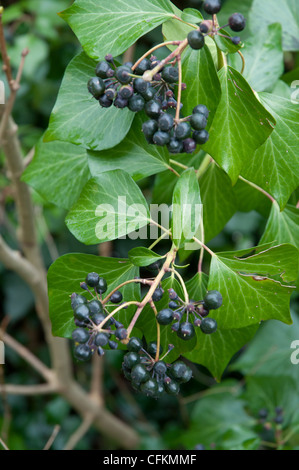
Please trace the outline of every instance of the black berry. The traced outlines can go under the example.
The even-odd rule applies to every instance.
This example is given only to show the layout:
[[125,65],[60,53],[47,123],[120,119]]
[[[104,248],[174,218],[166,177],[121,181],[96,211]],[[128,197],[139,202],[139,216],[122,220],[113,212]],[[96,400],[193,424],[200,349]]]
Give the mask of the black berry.
[[152,296],[152,300],[156,302],[161,300],[163,296],[164,292],[164,290],[160,287],[158,287],[154,292]]
[[203,5],[204,10],[209,14],[211,15],[216,14],[221,10],[221,1],[219,0],[206,0]]
[[170,114],[166,113],[162,113],[159,118],[158,121],[158,125],[161,131],[167,132],[171,130],[174,124],[174,119]]
[[189,322],[184,322],[180,324],[180,327],[177,333],[180,338],[184,340],[188,340],[192,339],[195,335],[195,330],[193,324]]
[[165,67],[162,72],[162,77],[166,82],[171,83],[175,83],[177,82],[179,78],[179,74],[178,69],[177,67],[169,66],[170,67]]
[[197,144],[195,140],[191,138],[188,138],[183,141],[183,151],[186,153],[193,153],[195,151]]
[[128,106],[130,110],[134,112],[138,112],[142,110],[144,108],[145,102],[144,98],[139,94],[135,94],[129,99]]
[[183,140],[189,137],[191,132],[191,127],[189,123],[187,122],[180,122],[177,126],[174,131],[174,136],[179,140]]
[[99,99],[101,95],[105,92],[105,84],[101,78],[97,77],[92,77],[88,82],[88,86],[87,84],[88,90],[91,94],[92,94],[94,98]]
[[173,320],[173,311],[169,308],[165,308],[158,312],[158,314],[156,318],[159,324],[163,325],[167,325],[171,323]]
[[125,66],[121,66],[117,68],[115,72],[115,76],[120,83],[124,84],[128,84],[131,80],[131,75],[130,77],[131,71],[131,70],[129,67]]
[[204,130],[207,125],[207,119],[204,114],[199,113],[195,113],[194,115],[193,113],[190,119],[190,123],[193,129],[198,130]]
[[187,37],[189,46],[193,49],[198,50],[204,47],[205,43],[205,39],[202,33],[198,30],[194,30],[189,33]]
[[127,347],[129,351],[138,352],[142,349],[143,345],[142,340],[136,337],[131,337],[127,345]]
[[74,354],[75,358],[81,361],[86,361],[91,357],[92,353],[91,349],[90,348],[87,344],[80,344],[76,346],[74,350]]
[[76,342],[82,344],[86,343],[87,342],[89,338],[89,334],[88,331],[83,328],[76,328],[72,333],[72,339]]
[[157,131],[153,136],[153,141],[156,145],[161,146],[163,146],[169,143],[170,139],[170,137],[169,133],[161,131]]
[[107,283],[105,279],[100,277],[99,280],[99,281],[96,287],[97,292],[101,294],[105,293],[107,289]]
[[146,138],[151,138],[158,129],[158,124],[156,120],[151,119],[142,124],[142,130]]
[[206,118],[207,120],[209,116],[209,111],[207,107],[204,105],[202,104],[195,106],[192,112],[193,114],[200,113],[198,114],[203,114]]
[[206,334],[211,334],[217,331],[217,324],[216,320],[212,319],[213,318],[205,317],[207,318],[203,318],[203,319],[201,322],[200,328],[203,333]]
[[123,299],[123,296],[121,292],[120,291],[116,291],[111,295],[110,300],[111,302],[116,304],[120,303]]
[[109,64],[105,61],[102,61],[98,63],[95,70],[96,75],[101,78],[104,79],[108,77],[107,73],[112,70]]
[[162,110],[162,108],[161,103],[155,100],[149,100],[145,105],[145,113],[150,117],[154,119],[156,119],[159,117]]
[[246,25],[246,21],[243,15],[239,13],[233,13],[235,14],[231,15],[228,21],[230,27],[232,31],[237,32],[239,32],[245,29]]
[[220,292],[216,290],[211,290],[210,292],[209,290],[204,298],[204,307],[208,309],[218,309],[222,304],[222,296]]
[[169,152],[173,154],[183,153],[183,147],[184,149],[183,143],[182,141],[177,139],[173,137],[171,137],[169,142],[167,146]]
[[192,136],[196,143],[200,145],[202,145],[206,143],[209,139],[209,135],[208,131],[204,130],[199,130],[201,131],[194,131]]

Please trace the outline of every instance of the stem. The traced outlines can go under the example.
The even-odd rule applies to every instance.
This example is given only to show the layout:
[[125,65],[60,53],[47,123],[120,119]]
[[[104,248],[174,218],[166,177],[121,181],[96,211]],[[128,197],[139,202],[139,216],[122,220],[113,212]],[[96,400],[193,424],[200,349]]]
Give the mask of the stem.
[[243,75],[245,69],[245,65],[246,65],[244,56],[239,50],[237,51],[240,56],[242,60],[242,68],[240,73]]
[[207,154],[204,158],[199,167],[197,171],[197,179],[199,180],[201,177],[205,172],[208,167],[212,161],[212,158]]
[[239,176],[239,180],[240,179],[244,182],[248,184],[257,190],[262,193],[268,198],[269,198],[272,203],[276,202],[274,198],[268,193],[263,189],[252,182],[247,180],[241,176]]
[[131,283],[140,283],[146,285],[146,284],[150,284],[153,282],[146,279],[132,279],[122,283],[112,290],[105,298],[102,302],[103,304],[107,303],[110,298],[112,295],[114,293],[122,287]]
[[174,169],[170,166],[167,168],[178,177],[180,178],[180,174]]
[[[204,254],[204,247],[202,246],[201,248],[199,260],[198,267],[198,272],[202,272],[202,266]],[[202,241],[204,244],[204,231],[203,218],[202,216],[201,225],[201,235]]]
[[154,219],[150,219],[150,224],[152,224],[158,227],[159,228],[171,237],[171,231],[166,229],[166,228],[161,225],[153,220]]
[[174,261],[177,250],[174,246],[167,255],[166,260],[161,270],[143,300],[140,304],[127,330],[128,334],[127,337],[128,339],[134,327],[137,320],[138,320],[139,316],[144,308],[151,299],[154,292],[160,283],[166,272],[168,271],[171,264]]
[[178,67],[179,75],[178,89],[177,104],[175,118],[175,122],[178,123],[180,116],[181,99],[182,93],[182,70],[181,55],[178,55],[177,58]]
[[7,53],[6,42],[4,34],[3,24],[2,21],[2,17],[4,9],[2,5],[0,8],[0,49],[2,57],[3,63],[3,69],[5,72],[9,86],[12,88],[13,77],[10,63],[10,59]]
[[211,250],[202,242],[195,237],[193,237],[193,240],[206,250],[212,257],[217,255]]
[[175,15],[173,18],[187,25],[190,25],[188,26],[195,28],[193,29],[198,29],[198,26],[194,24],[187,22],[183,20],[177,16]]
[[[156,319],[157,333],[157,349],[155,357],[155,358],[156,363],[159,359],[160,351],[161,338],[160,329],[160,325]],[[153,310],[155,314],[155,317],[157,317],[158,313],[155,305],[153,301],[151,299],[150,304],[150,305]]]
[[[179,167],[186,170],[186,169],[190,169],[189,168],[188,166],[176,161],[177,160],[174,160],[170,159],[169,161],[170,163]],[[196,172],[198,171],[196,170],[195,170]]]
[[106,316],[104,320],[98,325],[97,325],[95,329],[101,331],[106,322],[111,318],[119,311],[124,308],[131,305],[138,305],[139,307],[140,303],[137,301],[128,301],[130,302],[125,302],[125,303],[119,306]]
[[149,250],[153,250],[151,249],[154,248],[159,242],[165,238],[168,234],[166,232],[164,233],[154,242],[150,245]]
[[184,50],[188,45],[188,39],[186,39],[182,41],[181,40],[180,44],[177,49],[159,63],[154,69],[150,71],[146,71],[143,76],[143,79],[147,81],[152,81],[153,77],[158,73],[159,73],[162,68],[169,62],[181,55]]
[[177,277],[179,280],[182,287],[184,293],[185,301],[188,305],[189,301],[189,296],[187,291],[186,286],[182,277],[178,271],[172,268],[172,269],[167,270],[170,272],[173,272]]
[[165,46],[172,45],[178,45],[182,42],[180,41],[166,41],[168,42],[161,43],[155,46],[148,51],[141,57],[139,58],[133,66],[132,68],[133,72],[139,64],[149,55],[154,52],[158,49]]

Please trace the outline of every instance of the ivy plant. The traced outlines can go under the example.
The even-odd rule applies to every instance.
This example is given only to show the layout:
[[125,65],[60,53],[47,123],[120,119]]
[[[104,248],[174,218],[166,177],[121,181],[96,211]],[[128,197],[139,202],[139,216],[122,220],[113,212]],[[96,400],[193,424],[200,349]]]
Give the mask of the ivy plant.
[[[36,149],[35,156],[22,178],[47,200],[67,210],[66,224],[71,233],[83,244],[92,245],[125,237],[140,239],[140,244],[129,251],[127,259],[102,257],[77,253],[66,254],[53,263],[48,274],[50,313],[54,335],[73,339],[75,361],[88,360],[94,354],[104,355],[106,349],[124,348],[123,372],[135,389],[153,398],[165,393],[176,395],[193,374],[185,359],[205,366],[218,381],[233,356],[254,337],[261,323],[273,319],[291,325],[290,300],[298,279],[298,226],[299,212],[294,195],[299,183],[298,147],[299,121],[298,105],[276,92],[283,70],[283,51],[292,50],[298,28],[298,18],[288,8],[271,11],[275,2],[252,2],[250,16],[245,6],[241,13],[221,11],[221,1],[204,1],[205,20],[197,9],[178,10],[169,0],[111,1],[77,0],[60,15],[73,29],[83,49],[68,65],[47,130]],[[233,215],[240,211],[260,211],[268,220],[261,240],[248,249],[215,253],[207,243],[221,232]],[[124,62],[123,53],[141,37],[160,25],[165,40],[131,62]],[[192,277],[185,279],[183,266],[192,262],[198,266]],[[142,183],[147,176],[153,179],[152,191],[144,193]],[[154,204],[163,206],[162,223],[153,211]],[[257,40],[248,39],[247,29],[261,32]],[[278,22],[282,10],[288,28],[284,30]],[[167,239],[168,250],[161,249]],[[151,239],[146,247],[143,239]]]

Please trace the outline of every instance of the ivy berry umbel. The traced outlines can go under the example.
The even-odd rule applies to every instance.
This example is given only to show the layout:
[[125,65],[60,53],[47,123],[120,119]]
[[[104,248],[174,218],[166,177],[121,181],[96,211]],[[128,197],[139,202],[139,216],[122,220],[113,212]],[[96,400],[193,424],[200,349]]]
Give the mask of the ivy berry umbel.
[[[88,361],[95,352],[102,357],[107,349],[117,349],[120,343],[128,349],[123,359],[122,369],[125,376],[131,383],[133,388],[150,397],[157,398],[163,394],[178,395],[181,384],[188,382],[192,376],[192,370],[182,361],[168,363],[165,359],[174,347],[171,343],[164,355],[161,343],[160,325],[167,328],[169,324],[171,329],[176,332],[179,338],[186,340],[195,337],[195,328],[199,326],[203,334],[211,334],[217,330],[217,322],[208,316],[210,311],[219,308],[222,303],[221,294],[217,291],[208,291],[203,300],[192,301],[183,301],[173,289],[168,290],[169,303],[167,307],[157,311],[156,303],[166,299],[166,294],[160,283],[164,275],[169,269],[170,264],[174,262],[174,252],[170,251],[166,256],[165,264],[156,266],[158,273],[155,278],[145,279],[134,278],[123,283],[109,291],[109,286],[105,278],[94,272],[88,273],[84,281],[79,284],[84,293],[73,293],[70,297],[75,327],[72,333],[72,338],[74,342],[74,357],[79,361]],[[145,340],[131,335],[134,325],[147,302],[153,310],[157,333],[157,341],[144,342]],[[123,300],[122,288],[129,283],[140,283],[149,288],[148,292],[142,302]],[[135,305],[136,311],[130,324],[126,327],[117,319],[117,315],[131,305]]]
[[[242,40],[237,36],[233,38],[222,33],[222,29],[227,26],[233,31],[240,32],[245,28],[246,22],[244,17],[239,12],[231,15],[226,26],[220,28],[217,22],[216,15],[221,9],[221,0],[206,0],[203,5],[205,12],[212,16],[212,20],[205,20],[198,25],[194,25],[194,30],[190,31],[186,39],[179,41],[171,41],[157,45],[151,49],[134,63],[128,62],[122,65],[118,65],[110,53],[104,59],[98,63],[95,70],[95,77],[90,78],[87,86],[90,93],[99,103],[101,107],[106,108],[113,106],[120,109],[128,108],[132,112],[137,113],[143,111],[149,119],[143,123],[141,130],[148,144],[166,148],[172,154],[178,154],[183,153],[192,154],[198,147],[207,143],[209,139],[208,125],[209,111],[205,104],[195,106],[191,115],[185,117],[182,101],[182,93],[187,87],[183,82],[181,53],[188,47],[198,51],[204,48],[206,35],[213,38],[218,35],[231,40],[234,45],[238,46]],[[165,45],[178,47],[164,59],[159,61],[153,53]]]

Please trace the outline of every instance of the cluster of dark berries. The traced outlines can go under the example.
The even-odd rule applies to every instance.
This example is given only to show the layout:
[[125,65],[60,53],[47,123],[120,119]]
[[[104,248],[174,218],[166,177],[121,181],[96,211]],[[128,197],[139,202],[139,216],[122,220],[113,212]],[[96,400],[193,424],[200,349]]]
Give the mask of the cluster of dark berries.
[[[230,16],[228,20],[228,24],[220,28],[215,25],[214,21],[208,20],[203,21],[199,26],[198,30],[191,31],[188,35],[188,43],[190,47],[196,50],[201,49],[205,44],[205,36],[210,34],[217,35],[225,37],[230,40],[236,45],[240,44],[241,40],[240,36],[229,37],[231,36],[226,36],[219,32],[222,28],[228,27],[235,32],[239,32],[245,29],[246,25],[246,21],[243,15],[239,13],[235,13]],[[204,11],[210,15],[214,15],[218,13],[221,9],[221,0],[206,0],[203,5]]]
[[[93,272],[88,274],[85,281],[80,284],[81,288],[91,294],[92,297],[89,301],[85,296],[75,293],[71,294],[71,304],[74,314],[74,321],[76,328],[72,333],[72,338],[75,344],[74,351],[75,358],[81,361],[88,361],[95,351],[102,357],[105,353],[104,348],[117,349],[119,341],[124,340],[127,336],[127,331],[122,324],[112,317],[105,320],[109,313],[106,307],[101,300],[102,294],[106,292],[107,288],[107,283],[105,279],[101,277],[96,273]],[[113,304],[121,304],[123,297],[120,291],[114,291],[109,300]],[[93,289],[95,296],[91,291]],[[102,323],[103,327],[99,328]]]
[[[180,384],[188,382],[192,377],[192,371],[183,361],[178,361],[171,364],[166,363],[163,359],[174,347],[170,344],[167,353],[160,359],[156,361],[157,345],[156,341],[148,344],[145,350],[142,340],[136,337],[132,337],[128,342],[127,347],[129,352],[124,355],[122,367],[125,376],[131,383],[134,389],[139,391],[148,396],[154,398],[158,398],[165,393],[171,395],[177,395],[180,390]],[[162,355],[162,346],[159,352]]]
[[160,63],[154,55],[149,59],[145,58],[132,71],[133,63],[129,62],[116,68],[113,57],[109,55],[104,60],[98,63],[95,70],[96,77],[91,78],[88,83],[88,90],[99,103],[103,107],[107,108],[113,105],[119,108],[124,108],[128,107],[132,112],[138,112],[144,109],[147,115],[159,114],[164,109],[176,107],[176,101],[174,98],[174,89],[179,76],[177,67],[169,66],[165,67],[157,74],[153,78],[151,82],[143,79],[142,76],[145,72],[152,70]]
[[[284,411],[282,407],[276,407],[275,410],[275,415],[273,419],[273,421],[274,423],[279,425],[283,424],[284,420]],[[258,416],[261,423],[266,425],[267,428],[267,425],[271,424],[269,418],[268,420],[269,414],[269,413],[267,409],[265,408],[263,408],[259,410],[259,412]]]
[[148,143],[160,146],[167,146],[168,151],[172,154],[185,153],[193,153],[196,149],[197,145],[204,145],[209,139],[209,134],[206,129],[209,113],[209,111],[205,105],[197,105],[193,110],[192,115],[181,119],[177,123],[171,113],[163,110],[163,106],[159,106],[154,110],[153,108],[149,109],[147,113],[151,119],[145,122],[141,128]]
[[[167,309],[165,308],[158,312],[157,319],[158,323],[162,325],[167,325],[172,324],[171,329],[176,333],[178,337],[184,340],[191,340],[195,335],[195,327],[199,327],[204,334],[213,334],[217,329],[217,322],[212,318],[208,317],[210,310],[218,309],[222,304],[222,296],[218,291],[214,290],[208,292],[203,300],[199,301],[190,300],[189,303],[184,302],[173,289],[168,289],[170,301]],[[190,315],[193,315],[193,322],[190,321]]]
[[[143,110],[150,119],[143,124],[142,130],[148,143],[160,146],[166,146],[171,154],[184,153],[193,153],[196,148],[197,144],[202,145],[208,141],[209,135],[206,129],[209,110],[203,105],[199,105],[194,108],[192,116],[180,120],[176,123],[173,110],[177,108],[178,104],[175,98],[175,88],[179,79],[178,67],[171,65],[165,66],[154,76],[152,81],[146,80],[140,76],[156,67],[160,63],[155,56],[143,59],[136,68],[132,70],[133,63],[129,63],[116,67],[112,56],[106,56],[105,60],[98,63],[95,71],[96,77],[91,78],[88,83],[88,89],[94,98],[98,100],[101,106],[107,108],[113,105],[119,108],[128,108],[133,112],[139,112]],[[186,88],[186,84],[181,84],[182,90]]]

